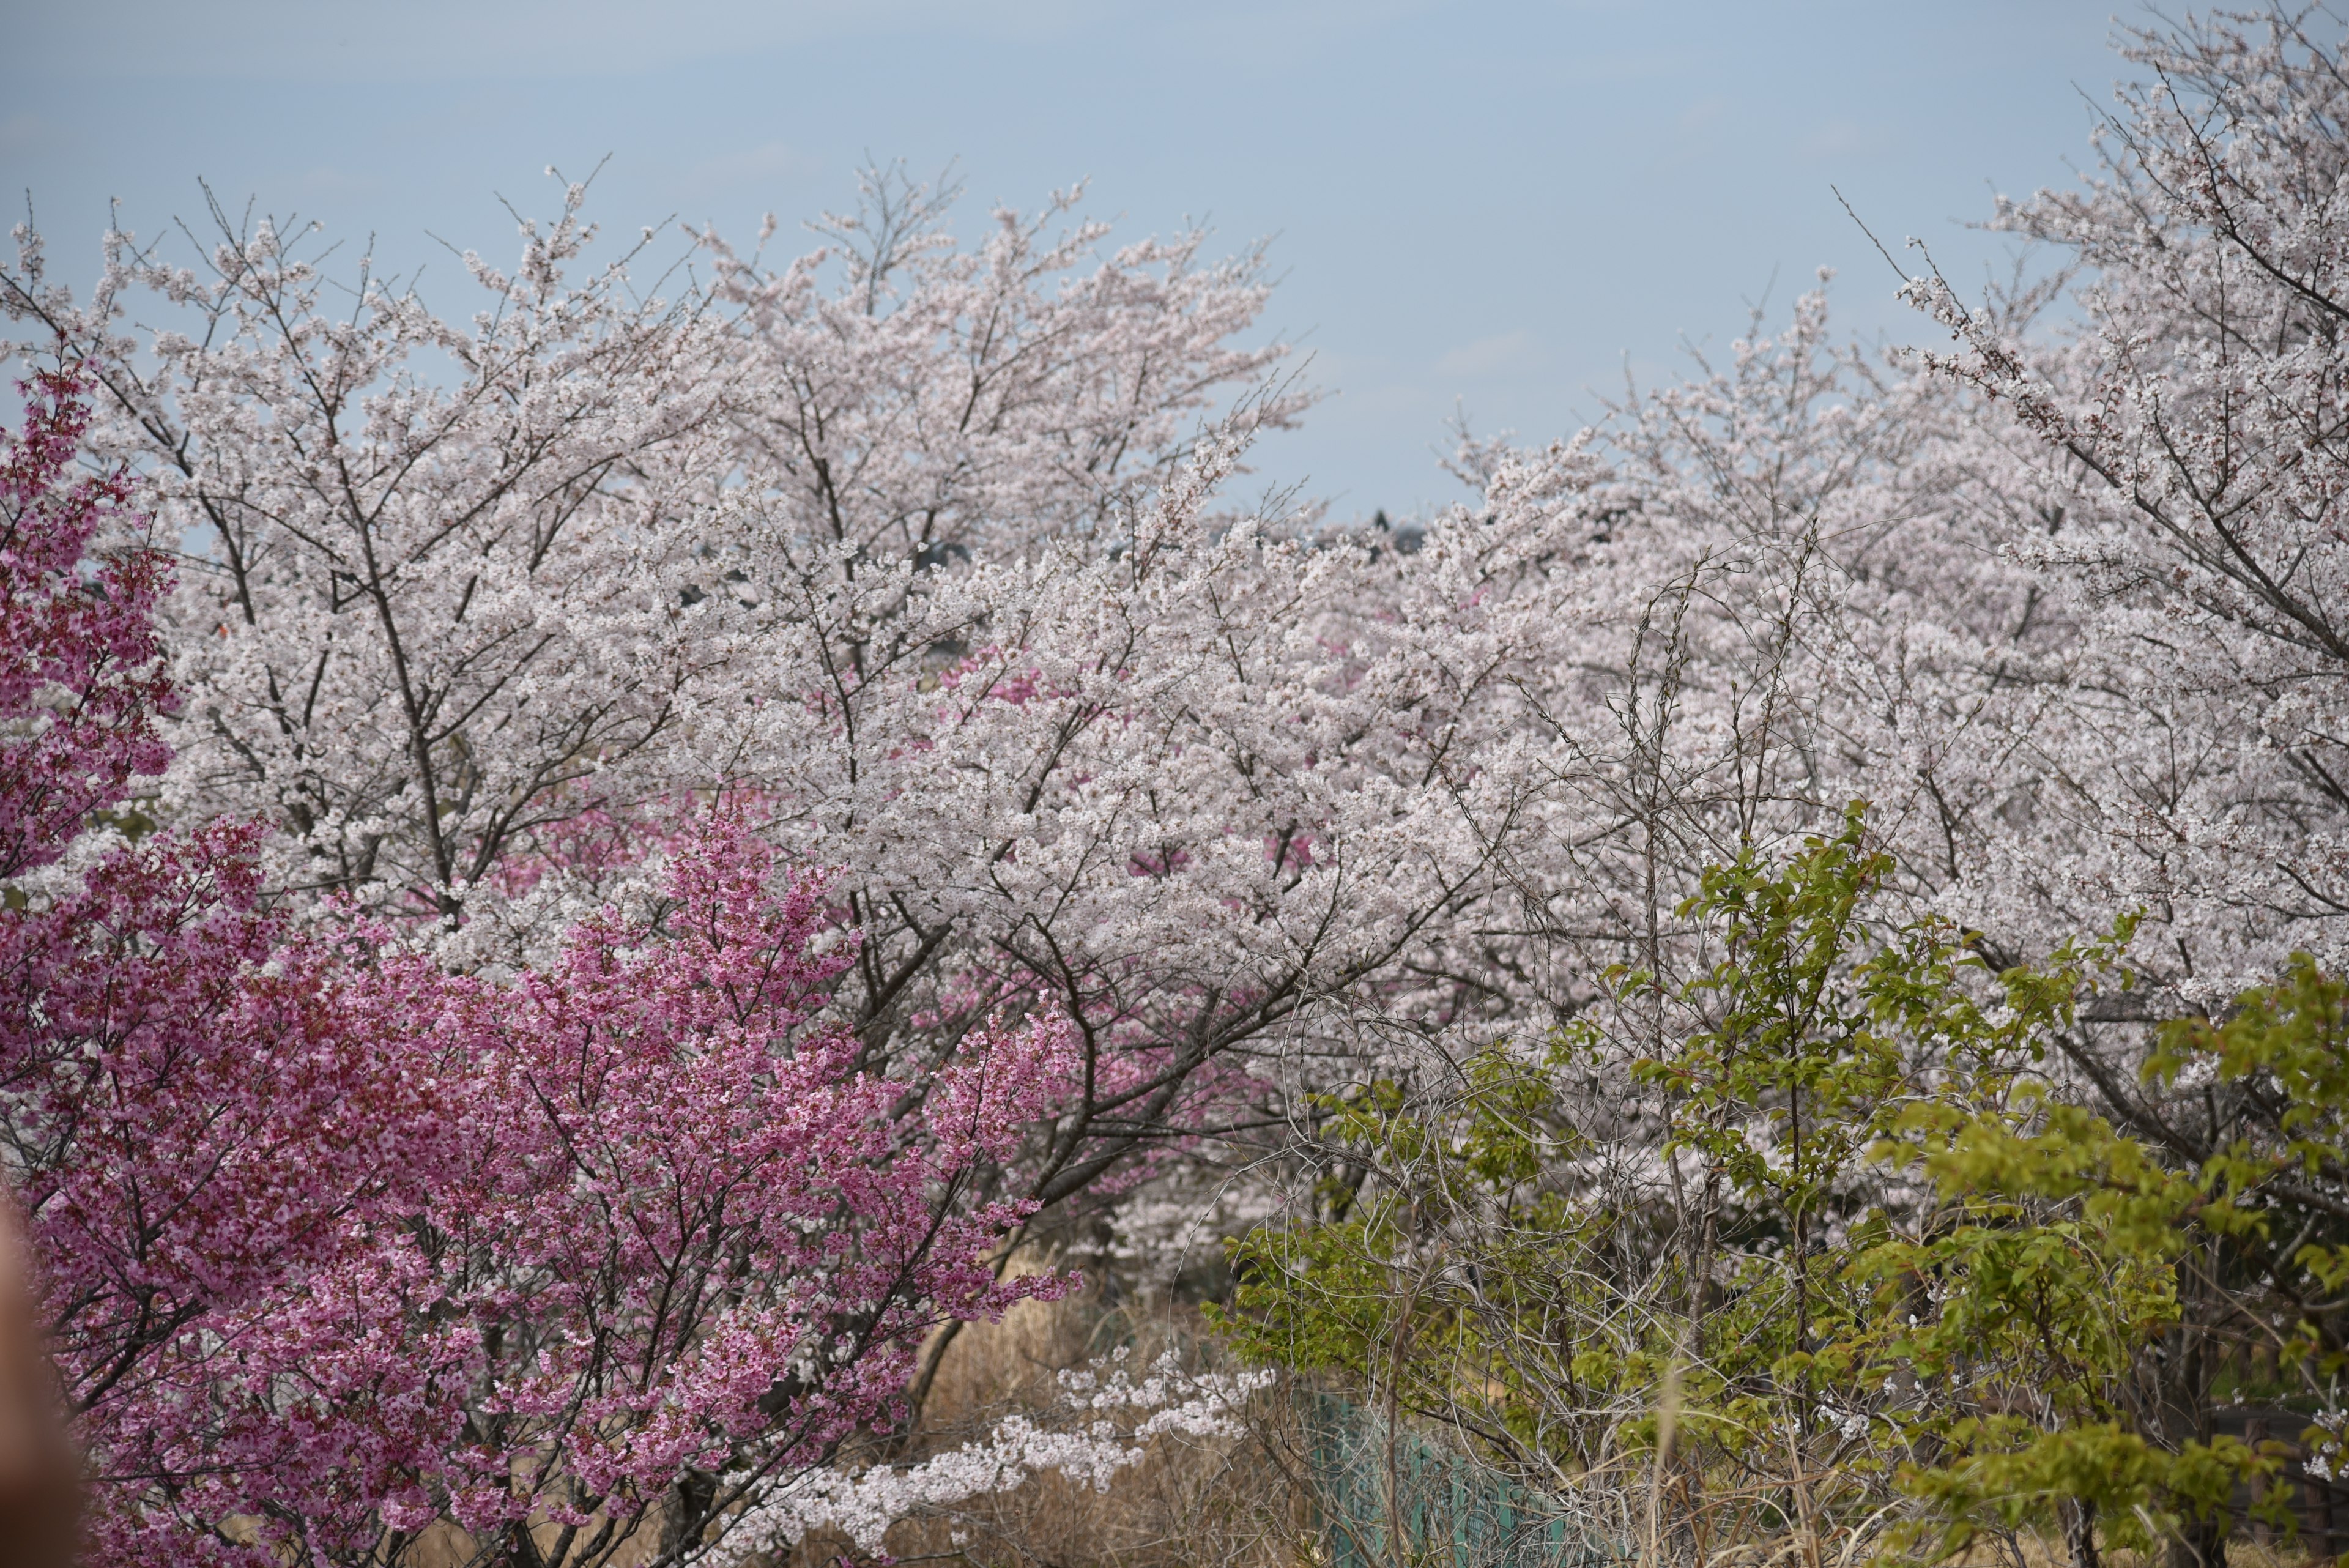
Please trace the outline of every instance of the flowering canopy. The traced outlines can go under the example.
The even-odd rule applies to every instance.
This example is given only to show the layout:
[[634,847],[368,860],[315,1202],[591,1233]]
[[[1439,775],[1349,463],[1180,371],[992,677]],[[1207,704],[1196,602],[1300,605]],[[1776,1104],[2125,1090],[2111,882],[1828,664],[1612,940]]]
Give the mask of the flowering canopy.
[[[785,873],[774,851],[719,815],[685,830],[640,913],[605,909],[574,924],[551,962],[500,979],[452,973],[382,926],[333,908],[299,925],[262,898],[261,826],[230,819],[86,845],[81,820],[165,760],[152,723],[166,698],[148,618],[161,565],[144,553],[83,561],[115,486],[66,483],[78,389],[53,378],[8,460],[10,659],[0,797],[12,804],[17,895],[0,917],[0,1077],[9,1169],[30,1214],[50,1332],[96,1480],[95,1550],[104,1562],[186,1562],[195,1542],[221,1559],[378,1562],[440,1520],[487,1542],[557,1532],[539,1561],[599,1563],[651,1532],[662,1554],[696,1552],[711,1520],[824,1459],[851,1432],[895,1418],[916,1346],[933,1325],[1066,1289],[1065,1276],[998,1280],[993,1254],[1032,1203],[968,1190],[981,1162],[1001,1162],[1070,1092],[1078,1054],[1065,1022],[980,1023],[919,1085],[863,1071],[855,1037],[816,1016],[858,943],[835,927],[823,877]],[[25,880],[71,852],[79,874]]]
[[[132,1052],[162,1098],[198,1084],[191,1171],[273,1244],[174,1241],[211,1199],[113,1215],[98,1187],[53,1207],[140,1238],[72,1298],[100,1407],[185,1354],[208,1421],[283,1431],[305,1406],[291,1346],[202,1315],[301,1297],[336,1341],[301,1368],[368,1407],[364,1445],[285,1464],[268,1529],[330,1552],[430,1518],[570,1531],[564,1551],[603,1551],[659,1496],[667,1532],[884,1412],[916,1323],[1001,1304],[973,1263],[1005,1227],[1048,1224],[1419,1044],[1447,1061],[1591,1015],[1638,1045],[1577,1087],[1624,1128],[1653,1125],[1623,1062],[1664,1054],[1659,1020],[1609,1007],[1621,967],[1683,979],[1711,961],[1682,905],[1713,866],[1820,831],[1865,798],[1894,904],[1961,920],[1971,952],[2022,962],[2135,908],[2143,991],[2062,1038],[2074,1088],[2145,1117],[2125,1008],[2213,1006],[2302,949],[2335,969],[2349,953],[2349,726],[2344,638],[2341,50],[2282,18],[2219,20],[2138,41],[2155,84],[2122,104],[2085,189],[2006,206],[2000,221],[2076,262],[2077,328],[2044,325],[2044,289],[1968,306],[1937,275],[1907,286],[1960,340],[1950,354],[1887,361],[1837,342],[1821,288],[1691,375],[1547,447],[1465,441],[1454,464],[1474,495],[1398,535],[1226,500],[1254,433],[1301,415],[1278,346],[1247,340],[1266,300],[1259,253],[1209,264],[1196,234],[1112,250],[1066,196],[954,246],[946,195],[879,176],[812,254],[777,268],[698,234],[716,275],[672,302],[633,294],[626,258],[594,270],[578,187],[507,271],[471,258],[480,313],[460,320],[373,276],[341,317],[295,236],[230,227],[194,270],[116,235],[87,302],[51,283],[28,230],[0,300],[94,379],[87,421],[58,386],[6,472],[13,591],[1,876],[29,877],[9,930],[26,1189],[114,1168],[75,1063]],[[85,548],[132,497],[183,550],[167,598],[155,554]],[[69,846],[89,815],[153,773],[136,846]],[[100,1073],[120,1127],[177,1125]],[[180,314],[141,340],[123,325],[136,296]],[[285,1159],[332,1173],[300,1192],[269,1185]],[[121,480],[64,481],[75,445]],[[365,1103],[378,1142],[322,1108]],[[80,958],[111,941],[110,990]]]

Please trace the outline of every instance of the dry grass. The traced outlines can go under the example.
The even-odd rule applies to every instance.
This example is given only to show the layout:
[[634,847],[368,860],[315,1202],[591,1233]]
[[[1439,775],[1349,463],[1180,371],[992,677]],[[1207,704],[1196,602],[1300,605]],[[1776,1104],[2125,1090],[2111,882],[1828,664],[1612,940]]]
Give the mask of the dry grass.
[[[1046,1471],[1008,1492],[973,1499],[952,1517],[906,1521],[892,1532],[888,1549],[901,1562],[946,1562],[982,1568],[1293,1568],[1317,1561],[1303,1496],[1295,1483],[1284,1411],[1268,1400],[1240,1437],[1213,1439],[1156,1438],[1143,1461],[1120,1472],[1106,1491]],[[938,1451],[980,1435],[1008,1413],[1050,1413],[1061,1394],[1059,1375],[1124,1348],[1130,1364],[1146,1365],[1169,1350],[1197,1369],[1213,1353],[1190,1308],[1107,1308],[1092,1299],[1022,1303],[998,1324],[970,1324],[949,1346],[925,1408],[917,1453]],[[794,1553],[791,1568],[824,1568],[846,1555],[844,1541],[811,1538]]]
[[[896,1562],[973,1568],[1330,1568],[1331,1555],[1318,1535],[1305,1482],[1298,1425],[1285,1397],[1260,1396],[1238,1436],[1211,1440],[1161,1437],[1104,1491],[1048,1471],[1007,1492],[974,1498],[948,1516],[905,1521],[890,1532],[887,1550]],[[999,1324],[969,1324],[946,1351],[914,1445],[895,1460],[904,1463],[982,1436],[1001,1417],[1019,1411],[1065,1428],[1060,1373],[1093,1365],[1123,1347],[1129,1366],[1146,1366],[1170,1350],[1191,1370],[1216,1365],[1216,1346],[1192,1307],[1112,1307],[1081,1297],[1060,1303],[1021,1303]],[[1623,1568],[1859,1568],[1881,1550],[1881,1541],[1808,1544],[1778,1531],[1688,1551],[1685,1532],[1667,1531],[1683,1550],[1665,1550],[1652,1565],[1636,1544]],[[1947,1568],[2067,1568],[2063,1544],[2023,1531],[2009,1536],[1986,1535]],[[2315,1568],[2328,1563],[2299,1542],[2264,1541],[2247,1529],[2229,1543],[2230,1568]],[[818,1534],[804,1541],[772,1568],[856,1568],[866,1560],[844,1538]],[[442,1538],[417,1542],[412,1568],[457,1568],[473,1544],[445,1526]],[[2161,1556],[2107,1551],[2103,1568],[2164,1568]],[[650,1553],[659,1535],[652,1527],[619,1560],[618,1568]],[[1454,1568],[1443,1555],[1413,1568]]]
[[[1984,1539],[1967,1553],[1950,1560],[1947,1568],[2066,1568],[2070,1561],[2063,1542],[2026,1530],[2003,1540]],[[2255,1536],[2239,1532],[2227,1543],[2228,1568],[2314,1568],[2333,1563],[2335,1558],[2313,1553],[2304,1544],[2259,1541]],[[2098,1553],[2102,1568],[2164,1568],[2165,1553],[2106,1549]]]

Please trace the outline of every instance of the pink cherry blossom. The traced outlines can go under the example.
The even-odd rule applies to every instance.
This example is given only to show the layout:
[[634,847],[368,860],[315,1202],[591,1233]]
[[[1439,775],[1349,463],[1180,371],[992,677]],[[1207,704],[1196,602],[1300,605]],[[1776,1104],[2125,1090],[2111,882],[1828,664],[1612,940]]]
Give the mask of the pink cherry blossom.
[[859,950],[836,930],[830,889],[721,813],[678,828],[636,908],[605,907],[573,924],[551,962],[502,977],[453,973],[395,929],[333,906],[297,924],[263,896],[262,825],[228,818],[98,846],[78,867],[57,864],[134,774],[160,766],[150,608],[160,569],[144,555],[84,560],[111,488],[64,480],[78,389],[56,379],[8,461],[12,641],[0,795],[16,804],[16,870],[51,870],[0,915],[0,1080],[11,1172],[28,1213],[54,1348],[92,1469],[94,1562],[378,1562],[440,1520],[491,1542],[536,1525],[569,1531],[542,1562],[599,1563],[654,1534],[657,1557],[697,1550],[711,1520],[823,1462],[846,1436],[897,1419],[916,1348],[935,1325],[1068,1289],[1068,1275],[999,1278],[999,1247],[1035,1203],[973,1189],[1061,1108],[1081,1070],[1073,1027],[1046,1012],[978,1024],[919,1080],[885,1077],[826,1009],[833,983]]

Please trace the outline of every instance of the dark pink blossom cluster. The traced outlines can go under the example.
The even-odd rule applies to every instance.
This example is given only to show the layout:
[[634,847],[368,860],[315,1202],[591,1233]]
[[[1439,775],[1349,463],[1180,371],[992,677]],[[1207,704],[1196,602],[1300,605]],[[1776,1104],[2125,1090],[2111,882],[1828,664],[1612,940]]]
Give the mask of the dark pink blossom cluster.
[[131,775],[160,773],[169,757],[151,720],[171,702],[150,612],[166,576],[161,556],[151,551],[126,549],[84,570],[91,538],[124,507],[128,484],[119,475],[74,477],[73,465],[90,416],[73,376],[47,371],[23,387],[30,404],[23,433],[0,446],[0,877],[12,877],[54,859],[89,812],[119,802]]

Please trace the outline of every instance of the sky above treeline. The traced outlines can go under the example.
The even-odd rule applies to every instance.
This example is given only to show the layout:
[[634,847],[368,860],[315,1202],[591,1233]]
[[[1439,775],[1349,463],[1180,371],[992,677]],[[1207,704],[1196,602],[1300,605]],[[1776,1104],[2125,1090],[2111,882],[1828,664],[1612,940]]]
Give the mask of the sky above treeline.
[[33,203],[57,279],[87,287],[111,201],[142,237],[203,217],[202,181],[231,208],[322,221],[351,258],[372,240],[380,270],[414,271],[441,309],[470,314],[469,286],[442,243],[506,261],[517,244],[502,200],[540,215],[560,203],[548,164],[576,179],[600,164],[589,211],[615,235],[673,219],[750,242],[769,211],[786,226],[853,202],[859,162],[903,159],[918,174],[953,164],[966,189],[958,230],[975,235],[992,203],[1029,206],[1080,178],[1124,237],[1205,220],[1228,249],[1268,235],[1279,286],[1267,326],[1311,354],[1307,378],[1333,397],[1258,455],[1260,483],[1301,483],[1343,515],[1421,510],[1457,496],[1436,462],[1453,416],[1533,441],[1569,433],[1625,385],[1680,374],[1687,345],[1725,353],[1754,304],[1779,311],[1828,265],[1839,320],[1868,338],[1926,339],[1931,328],[1891,297],[1898,281],[1834,192],[1890,244],[1919,235],[1961,284],[2008,265],[2006,243],[1970,229],[1994,198],[2075,179],[2095,117],[2122,74],[2110,0],[1684,0],[1684,4],[1075,3],[529,0],[0,0],[0,188]]

